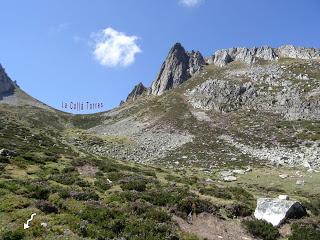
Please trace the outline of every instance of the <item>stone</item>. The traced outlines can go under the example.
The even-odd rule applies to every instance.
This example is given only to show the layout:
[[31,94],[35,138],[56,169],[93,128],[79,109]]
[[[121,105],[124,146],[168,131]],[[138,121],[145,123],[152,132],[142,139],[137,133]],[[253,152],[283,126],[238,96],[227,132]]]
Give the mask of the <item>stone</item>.
[[230,182],[235,181],[238,179],[234,176],[226,176],[228,177],[224,177],[223,180],[226,182]]
[[245,171],[246,170],[236,169],[232,171],[233,173],[241,175],[243,175],[247,172]]
[[213,183],[214,182],[211,178],[207,178],[205,181],[208,183]]
[[229,170],[225,170],[227,171],[222,171],[218,174],[223,178],[224,177],[232,176],[233,174],[233,172]]
[[114,183],[113,182],[107,178],[107,182],[110,184]]
[[16,155],[17,154],[13,151],[11,151],[7,149],[1,149],[0,152],[0,156],[7,157],[12,157]]
[[48,225],[47,223],[43,222],[40,224],[41,226],[46,228]]
[[279,194],[278,199],[283,200],[289,200],[289,196],[287,195],[280,195]]
[[283,179],[287,178],[288,176],[288,174],[280,174],[279,177]]
[[264,220],[270,223],[274,226],[280,226],[286,219],[291,218],[300,218],[306,215],[307,214],[306,210],[299,202],[287,200],[280,199],[266,198],[259,198],[257,201],[257,206],[254,213],[255,218],[260,220]]
[[304,180],[297,180],[296,183],[296,185],[304,185]]

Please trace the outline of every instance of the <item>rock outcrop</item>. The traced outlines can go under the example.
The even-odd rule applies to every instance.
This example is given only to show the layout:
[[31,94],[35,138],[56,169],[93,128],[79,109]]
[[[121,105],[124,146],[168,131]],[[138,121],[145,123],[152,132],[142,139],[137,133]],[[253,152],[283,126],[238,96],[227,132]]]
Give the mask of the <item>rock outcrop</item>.
[[134,101],[135,100],[142,95],[147,92],[148,89],[147,89],[141,82],[136,85],[135,85],[133,89],[129,94],[126,100],[126,102],[130,101]]
[[227,112],[241,108],[243,105],[247,105],[255,99],[257,95],[257,92],[250,82],[242,84],[234,84],[225,80],[212,79],[207,81],[191,90],[186,93],[188,97],[189,101],[195,108],[199,108],[205,110],[214,110],[223,112]]
[[205,62],[200,52],[193,51],[190,53],[185,51],[185,50],[180,43],[176,43],[171,49],[165,61],[162,65],[160,71],[156,80],[152,83],[151,90],[151,94],[155,95],[159,95],[163,94],[166,90],[174,88],[178,86],[192,76],[200,71]]
[[257,205],[256,209],[254,213],[255,218],[259,219],[260,220],[264,220],[270,223],[274,226],[278,226],[282,224],[286,219],[291,218],[300,218],[306,215],[307,214],[305,209],[299,202],[288,200],[281,199],[263,198],[259,198],[257,201]]
[[256,47],[252,48],[242,48],[244,47],[236,48],[232,48],[219,50],[214,53],[211,57],[207,58],[207,63],[216,65],[221,67],[226,65],[231,62],[236,61],[240,61],[248,64],[252,64],[258,59],[273,61],[277,60],[279,58],[284,58],[307,59],[320,59],[320,49],[299,47],[296,47],[292,45],[285,45],[278,48],[272,48],[268,46],[264,46],[257,48]]
[[233,61],[240,61],[244,62],[248,64],[254,63],[257,59],[269,60],[273,60],[277,59],[277,56],[274,49],[270,47],[266,46],[262,46],[264,47],[254,48],[234,48],[219,50],[213,55],[210,57],[208,62],[209,64],[213,64],[219,66],[224,66],[229,63]]
[[[263,112],[277,113],[289,120],[296,120],[301,119],[312,120],[316,120],[320,119],[320,91],[319,82],[316,74],[320,68],[319,61],[307,60],[305,62],[289,64],[281,67],[278,63],[272,62],[262,65],[245,65],[241,67],[228,69],[220,79],[208,79],[192,89],[188,90],[185,94],[190,104],[195,108],[203,110],[213,110],[223,112],[228,112],[242,109]],[[294,73],[291,69],[299,69],[302,68],[307,68],[309,73],[299,74]]]
[[3,95],[6,95],[12,93],[12,92],[15,88],[17,85],[10,79],[6,73],[4,68],[3,68],[0,63],[0,100],[2,99]]
[[277,49],[277,53],[279,57],[287,58],[304,59],[320,59],[320,49],[313,48],[297,47],[296,47],[292,45],[284,45]]

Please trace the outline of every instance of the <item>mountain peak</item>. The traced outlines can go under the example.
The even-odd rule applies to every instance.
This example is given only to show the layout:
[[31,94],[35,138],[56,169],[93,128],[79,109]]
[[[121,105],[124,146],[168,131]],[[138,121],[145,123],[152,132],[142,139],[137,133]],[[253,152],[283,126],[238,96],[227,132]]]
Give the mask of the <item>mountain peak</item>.
[[142,82],[140,82],[136,85],[135,85],[133,89],[129,94],[126,100],[126,102],[130,101],[134,101],[135,100],[146,92],[147,92],[147,88],[144,86]]
[[174,88],[178,86],[200,70],[205,63],[201,53],[192,51],[191,53],[187,52],[180,43],[175,43],[171,49],[166,59],[162,65],[159,73],[155,81],[152,83],[151,92],[154,95],[161,95],[165,91],[169,89]]

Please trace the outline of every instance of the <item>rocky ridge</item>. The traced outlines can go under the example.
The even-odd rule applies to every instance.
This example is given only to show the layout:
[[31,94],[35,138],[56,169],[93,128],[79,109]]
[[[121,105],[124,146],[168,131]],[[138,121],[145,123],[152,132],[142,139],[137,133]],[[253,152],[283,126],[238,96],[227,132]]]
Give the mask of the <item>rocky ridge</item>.
[[149,94],[156,95],[161,95],[166,91],[182,84],[196,74],[200,72],[205,64],[214,65],[221,67],[225,66],[233,61],[237,61],[245,63],[249,65],[254,63],[259,60],[272,61],[276,61],[280,58],[288,58],[310,60],[320,60],[320,49],[312,48],[298,47],[291,45],[285,45],[278,48],[274,48],[267,46],[248,48],[240,47],[218,50],[211,56],[204,58],[199,51],[195,51],[187,52],[180,43],[176,43],[171,49],[167,57],[162,65],[159,73],[156,79],[152,84],[150,88],[145,89],[141,88],[143,86],[135,86],[131,93],[129,94],[128,98],[134,100],[142,94],[137,94],[132,99],[132,95],[136,92],[138,87],[139,91],[145,91]]
[[213,55],[207,58],[207,64],[213,64],[219,66],[224,66],[233,61],[240,61],[249,64],[251,64],[255,62],[259,59],[270,61],[274,61],[280,58],[289,58],[310,60],[311,59],[320,59],[320,49],[300,47],[296,47],[292,45],[285,45],[278,48],[274,48],[267,46],[258,47],[250,48],[239,47],[235,48],[224,49],[216,51]]

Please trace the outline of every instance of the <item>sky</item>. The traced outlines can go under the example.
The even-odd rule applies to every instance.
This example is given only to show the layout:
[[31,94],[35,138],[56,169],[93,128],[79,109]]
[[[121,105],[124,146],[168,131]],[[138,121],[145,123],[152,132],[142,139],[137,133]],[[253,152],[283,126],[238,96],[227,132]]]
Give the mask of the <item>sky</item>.
[[[126,98],[128,94],[137,83],[141,82],[148,87],[156,77],[164,60],[174,43],[179,42],[189,51],[198,50],[205,56],[209,56],[219,49],[234,47],[249,47],[267,45],[274,47],[286,44],[320,48],[320,0],[314,0],[156,0],[30,0],[26,1],[16,0],[2,0],[0,19],[0,62],[8,74],[21,88],[34,97],[55,108],[74,113],[87,113],[107,110],[117,106],[121,100]],[[68,108],[62,108],[62,103],[88,102],[93,103],[102,103],[104,107],[76,112]]]

